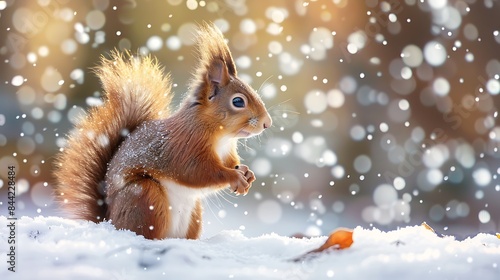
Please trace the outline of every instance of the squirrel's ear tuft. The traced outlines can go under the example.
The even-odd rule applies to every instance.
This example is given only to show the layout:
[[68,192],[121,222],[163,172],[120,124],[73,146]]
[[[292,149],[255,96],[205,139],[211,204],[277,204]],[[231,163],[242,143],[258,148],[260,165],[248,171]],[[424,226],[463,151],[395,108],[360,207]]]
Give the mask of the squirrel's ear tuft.
[[228,46],[220,30],[213,24],[204,23],[198,27],[197,38],[196,42],[198,51],[198,65],[194,74],[195,84],[208,83],[214,83],[224,85],[228,83],[230,79],[230,76],[237,76],[236,68]]

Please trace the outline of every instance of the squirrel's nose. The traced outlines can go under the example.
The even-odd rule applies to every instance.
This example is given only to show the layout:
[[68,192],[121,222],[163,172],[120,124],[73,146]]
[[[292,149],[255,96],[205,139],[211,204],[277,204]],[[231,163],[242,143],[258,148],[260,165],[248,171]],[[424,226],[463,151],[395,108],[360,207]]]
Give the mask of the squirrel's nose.
[[266,129],[272,126],[272,120],[269,114],[267,114],[263,121],[263,128]]

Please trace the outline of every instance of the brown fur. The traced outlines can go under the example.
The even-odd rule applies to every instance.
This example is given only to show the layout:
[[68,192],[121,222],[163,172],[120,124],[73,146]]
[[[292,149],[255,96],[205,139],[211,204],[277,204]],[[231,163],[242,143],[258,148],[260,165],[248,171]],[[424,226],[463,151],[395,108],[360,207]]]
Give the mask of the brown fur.
[[169,211],[167,203],[168,199],[166,191],[157,183],[151,180],[143,179],[142,180],[132,181],[122,188],[115,198],[116,201],[120,201],[120,203],[110,203],[107,210],[113,213],[117,213],[117,216],[112,217],[113,224],[118,228],[129,229],[147,238],[152,239],[162,236],[166,236],[169,223]]
[[194,210],[193,210],[191,218],[190,223],[186,237],[188,239],[197,239],[200,237],[202,226],[202,204],[200,200],[197,200],[196,203]]
[[[92,111],[76,128],[69,138],[67,146],[59,157],[56,172],[57,184],[56,193],[65,208],[76,217],[94,221],[109,220],[118,228],[128,229],[151,239],[167,238],[173,232],[182,233],[184,238],[198,238],[201,231],[202,208],[200,199],[208,193],[229,187],[238,194],[246,194],[255,178],[252,171],[240,164],[236,144],[236,139],[256,135],[271,126],[271,119],[260,97],[246,84],[237,77],[234,62],[221,33],[214,27],[206,25],[200,27],[198,42],[199,62],[190,85],[190,91],[178,111],[169,116],[167,109],[171,99],[169,78],[164,76],[154,60],[150,58],[132,59],[113,53],[113,60],[104,60],[96,72],[101,79],[107,99],[104,105]],[[89,132],[109,140],[107,145],[100,145],[96,138],[88,137]],[[235,97],[245,100],[244,108],[236,107],[232,102]],[[120,133],[124,127],[132,132],[123,139]],[[105,186],[101,192],[99,185]],[[185,220],[178,221],[178,216]]]

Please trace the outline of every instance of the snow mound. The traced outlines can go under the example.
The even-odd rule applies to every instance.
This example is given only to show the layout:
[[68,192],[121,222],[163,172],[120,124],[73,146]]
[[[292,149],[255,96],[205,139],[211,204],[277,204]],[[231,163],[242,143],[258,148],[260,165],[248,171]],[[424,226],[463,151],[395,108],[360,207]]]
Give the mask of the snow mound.
[[[191,240],[175,239],[151,241],[128,231],[118,231],[109,223],[96,224],[91,222],[76,221],[55,217],[24,217],[16,220],[16,272],[8,271],[8,262],[0,261],[0,279],[291,279],[473,279],[500,279],[500,240],[495,235],[483,234],[461,241],[448,236],[440,237],[420,226],[408,227],[393,231],[385,232],[375,229],[355,228],[353,236],[354,242],[351,248],[339,251],[333,250],[309,257],[300,262],[290,261],[321,245],[327,237],[298,239],[271,234],[249,239],[238,231],[224,231],[210,238],[202,240]],[[0,220],[0,253],[5,257],[8,253],[8,240],[11,235],[7,218],[2,216]]]

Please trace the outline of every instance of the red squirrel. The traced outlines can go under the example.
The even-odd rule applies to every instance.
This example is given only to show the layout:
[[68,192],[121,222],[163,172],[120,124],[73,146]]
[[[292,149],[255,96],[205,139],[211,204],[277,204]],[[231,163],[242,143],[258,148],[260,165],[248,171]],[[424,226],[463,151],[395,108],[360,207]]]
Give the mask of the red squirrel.
[[55,194],[60,204],[72,217],[96,222],[109,221],[118,229],[130,230],[149,239],[179,238],[196,239],[200,237],[202,222],[202,198],[228,187],[237,194],[247,194],[255,178],[254,173],[245,165],[241,164],[237,151],[237,139],[256,136],[272,125],[272,120],[262,100],[252,88],[238,77],[234,61],[222,34],[214,25],[204,24],[199,27],[197,40],[198,62],[186,96],[176,112],[171,113],[169,107],[172,98],[170,76],[164,74],[156,59],[150,56],[138,57],[113,51],[111,59],[101,58],[101,64],[95,71],[101,81],[104,92],[104,105],[91,109],[68,136],[66,145],[57,156],[55,174],[56,181]]

